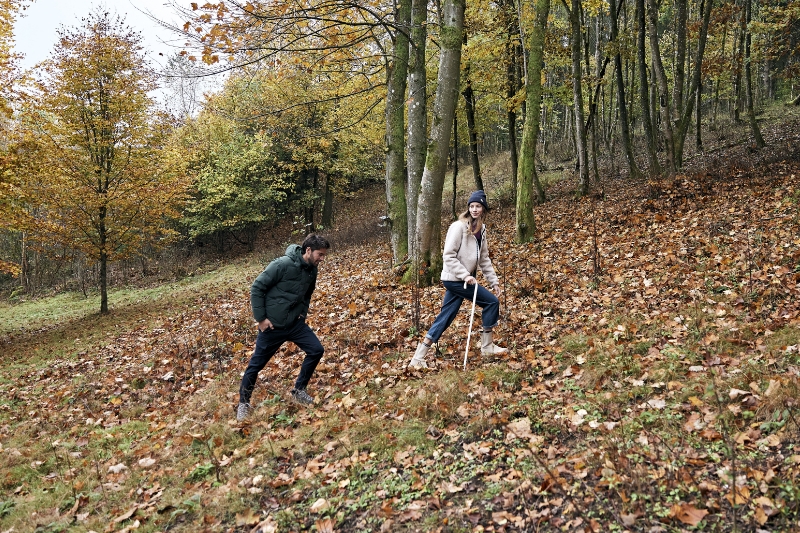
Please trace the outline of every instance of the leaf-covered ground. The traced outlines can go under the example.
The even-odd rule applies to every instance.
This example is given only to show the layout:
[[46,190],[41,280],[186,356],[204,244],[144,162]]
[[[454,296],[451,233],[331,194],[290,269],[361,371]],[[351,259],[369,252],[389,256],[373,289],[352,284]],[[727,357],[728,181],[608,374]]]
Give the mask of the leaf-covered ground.
[[[415,291],[401,283],[382,236],[334,249],[322,268],[310,320],[327,350],[310,388],[317,401],[309,410],[286,401],[303,354],[286,345],[263,372],[253,399],[258,408],[245,424],[235,422],[238,382],[252,348],[255,330],[249,310],[249,283],[263,265],[253,265],[241,282],[159,318],[126,323],[108,331],[105,341],[73,354],[61,344],[66,356],[30,363],[16,347],[35,344],[36,333],[4,345],[0,387],[0,531],[644,531],[796,531],[800,515],[800,352],[800,153],[800,134],[795,125],[771,132],[772,151],[728,153],[706,169],[661,182],[637,183],[608,178],[593,198],[575,201],[565,183],[550,190],[551,201],[537,209],[538,237],[534,244],[514,244],[513,211],[505,205],[492,211],[490,239],[494,263],[505,288],[498,337],[510,354],[491,360],[480,357],[476,322],[466,372],[462,368],[469,316],[468,304],[440,341],[432,371],[410,374],[404,370],[418,339],[438,311],[443,291],[439,286]],[[417,309],[422,330],[414,329]]]

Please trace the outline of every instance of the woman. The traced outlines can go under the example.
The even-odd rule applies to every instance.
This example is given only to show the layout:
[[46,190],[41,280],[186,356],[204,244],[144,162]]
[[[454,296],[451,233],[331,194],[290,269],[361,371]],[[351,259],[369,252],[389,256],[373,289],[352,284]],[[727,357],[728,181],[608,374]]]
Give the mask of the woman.
[[480,190],[471,194],[468,203],[468,209],[450,227],[447,233],[443,253],[443,267],[441,279],[446,291],[441,311],[423,340],[418,345],[415,353],[408,366],[413,369],[427,368],[425,358],[432,344],[438,340],[443,332],[454,320],[464,299],[473,300],[474,288],[478,268],[492,287],[494,294],[479,285],[477,291],[476,304],[482,308],[482,321],[483,327],[481,353],[487,355],[506,353],[507,349],[494,345],[492,329],[497,323],[499,311],[499,296],[501,292],[498,280],[489,257],[484,221],[489,208],[484,191]]

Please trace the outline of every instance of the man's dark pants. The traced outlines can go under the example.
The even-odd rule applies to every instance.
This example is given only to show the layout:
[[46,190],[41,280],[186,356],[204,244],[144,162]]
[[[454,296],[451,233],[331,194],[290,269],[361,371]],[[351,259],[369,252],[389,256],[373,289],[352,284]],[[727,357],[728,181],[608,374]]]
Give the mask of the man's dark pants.
[[255,349],[243,376],[240,388],[240,403],[249,403],[259,373],[266,365],[284,342],[291,341],[306,353],[299,375],[295,383],[295,389],[305,389],[325,351],[317,337],[304,320],[298,319],[293,325],[282,329],[268,329],[258,333]]

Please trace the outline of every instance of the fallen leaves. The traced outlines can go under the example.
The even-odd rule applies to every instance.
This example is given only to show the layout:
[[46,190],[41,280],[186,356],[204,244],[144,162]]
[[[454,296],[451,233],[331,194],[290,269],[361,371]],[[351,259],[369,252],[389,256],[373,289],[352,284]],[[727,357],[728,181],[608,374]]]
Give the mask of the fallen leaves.
[[[492,219],[492,257],[508,288],[498,335],[513,349],[499,364],[485,361],[472,374],[460,372],[468,319],[463,311],[440,341],[432,374],[408,377],[403,369],[422,331],[411,332],[412,291],[396,282],[388,252],[371,246],[351,246],[324,263],[308,320],[327,349],[311,385],[319,401],[314,410],[299,410],[284,401],[302,356],[295,345],[285,345],[261,375],[255,397],[260,403],[246,431],[229,426],[239,377],[254,342],[244,279],[224,297],[203,299],[158,326],[114,333],[108,346],[0,381],[4,399],[28,406],[31,426],[72,428],[55,448],[59,458],[83,470],[82,491],[108,491],[124,502],[102,519],[162,529],[172,512],[191,529],[204,530],[203,516],[219,519],[231,497],[246,503],[223,525],[259,533],[275,532],[279,509],[293,508],[290,530],[377,530],[418,529],[428,520],[470,523],[472,529],[606,531],[612,523],[634,530],[726,524],[735,505],[740,520],[774,529],[793,504],[778,490],[781,481],[799,476],[800,456],[793,455],[795,406],[786,403],[797,390],[797,343],[783,328],[797,323],[795,256],[788,225],[764,224],[759,250],[740,238],[759,218],[760,195],[797,190],[793,183],[776,181],[770,185],[685,203],[647,202],[620,184],[615,199],[597,203],[598,251],[606,268],[595,281],[591,272],[587,205],[557,196],[546,205],[537,243],[513,244],[513,217],[499,214]],[[68,467],[58,470],[50,459],[30,455],[0,432],[0,458],[37,470],[40,487],[72,480]],[[144,478],[203,493],[203,513],[158,486],[131,486]],[[441,287],[420,288],[419,309],[423,329],[441,305]],[[33,487],[19,483],[12,493],[21,498],[33,494]],[[725,222],[727,230],[710,234],[709,225]],[[94,463],[100,443],[110,455]],[[744,206],[752,207],[752,220],[740,218]],[[91,504],[83,504],[74,513],[84,517]],[[580,506],[599,518],[580,518]],[[7,419],[13,431],[20,423]],[[732,465],[730,447],[738,454]]]
[[692,526],[696,526],[708,515],[708,511],[705,509],[699,509],[693,505],[689,504],[677,504],[671,508],[670,515],[686,525]]
[[312,513],[320,513],[330,508],[330,504],[327,500],[323,498],[319,498],[310,506],[309,511]]

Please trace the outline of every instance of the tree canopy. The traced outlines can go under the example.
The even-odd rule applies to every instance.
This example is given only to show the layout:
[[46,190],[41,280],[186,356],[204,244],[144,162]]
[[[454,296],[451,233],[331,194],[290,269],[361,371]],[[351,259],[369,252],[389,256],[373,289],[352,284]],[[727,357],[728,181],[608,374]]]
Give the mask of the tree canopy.
[[56,242],[80,252],[100,264],[101,312],[108,312],[105,272],[108,262],[135,255],[145,246],[163,243],[170,233],[165,224],[165,218],[178,216],[174,208],[183,195],[183,183],[169,151],[164,150],[166,136],[170,130],[170,120],[156,111],[148,93],[156,87],[154,74],[148,67],[141,52],[141,36],[127,27],[122,19],[98,10],[87,16],[82,27],[61,29],[59,42],[36,85],[38,92],[36,102],[28,111],[26,119],[37,136],[39,161],[35,172],[28,176],[28,188],[38,189],[32,201],[42,223],[36,228],[44,242]]

